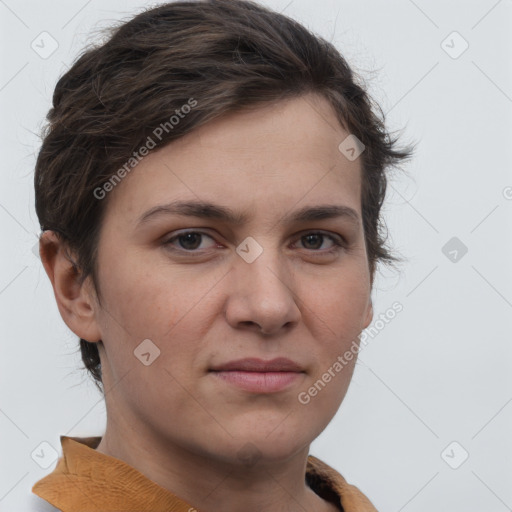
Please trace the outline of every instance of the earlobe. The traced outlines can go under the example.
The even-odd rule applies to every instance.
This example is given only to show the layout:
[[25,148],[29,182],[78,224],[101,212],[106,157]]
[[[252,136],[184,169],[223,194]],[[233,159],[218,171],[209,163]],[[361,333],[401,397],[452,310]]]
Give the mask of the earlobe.
[[370,298],[366,313],[366,317],[364,323],[363,329],[365,329],[369,326],[373,319],[373,303],[371,299],[372,298]]
[[46,272],[51,282],[59,311],[66,325],[79,337],[92,342],[99,341],[101,337],[96,321],[93,298],[89,289],[87,280],[80,282],[80,274],[76,262],[70,253],[68,245],[53,231],[47,230],[40,237],[40,257]]

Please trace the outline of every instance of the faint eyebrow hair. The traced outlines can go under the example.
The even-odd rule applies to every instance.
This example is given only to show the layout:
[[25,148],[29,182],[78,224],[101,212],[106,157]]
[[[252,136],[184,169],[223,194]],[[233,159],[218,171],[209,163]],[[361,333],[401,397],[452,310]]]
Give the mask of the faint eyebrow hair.
[[[177,215],[201,218],[216,219],[237,226],[248,222],[249,216],[247,213],[239,212],[235,212],[229,208],[204,201],[178,201],[153,207],[141,215],[137,222],[137,226],[147,223],[151,219],[163,216],[172,215]],[[304,207],[285,215],[280,221],[288,224],[300,222],[316,221],[325,219],[340,218],[346,218],[354,224],[359,224],[360,220],[359,214],[353,209],[349,207],[341,205],[319,205],[312,207]]]

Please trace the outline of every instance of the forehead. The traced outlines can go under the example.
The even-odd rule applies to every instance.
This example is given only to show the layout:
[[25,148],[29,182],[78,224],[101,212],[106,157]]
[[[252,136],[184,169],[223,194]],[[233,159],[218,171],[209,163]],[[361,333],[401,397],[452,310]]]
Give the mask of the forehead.
[[307,95],[258,108],[225,115],[198,128],[179,139],[154,151],[144,158],[110,194],[108,211],[122,215],[126,222],[133,221],[149,208],[178,199],[200,200],[229,205],[238,211],[247,210],[278,213],[284,208],[298,207],[317,202],[341,203],[360,211],[361,159],[350,161],[337,148],[349,134],[339,123],[331,106],[325,99],[314,95]]

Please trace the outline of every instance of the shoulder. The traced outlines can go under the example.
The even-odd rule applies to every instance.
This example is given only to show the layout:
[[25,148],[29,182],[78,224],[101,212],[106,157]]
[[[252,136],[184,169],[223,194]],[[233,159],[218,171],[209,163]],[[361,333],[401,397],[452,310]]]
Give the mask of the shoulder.
[[341,505],[344,512],[377,512],[377,510],[370,501],[356,486],[349,484],[341,474],[331,467],[317,458],[310,455],[307,461],[307,472],[306,476],[309,484],[316,493],[331,501],[335,500]]

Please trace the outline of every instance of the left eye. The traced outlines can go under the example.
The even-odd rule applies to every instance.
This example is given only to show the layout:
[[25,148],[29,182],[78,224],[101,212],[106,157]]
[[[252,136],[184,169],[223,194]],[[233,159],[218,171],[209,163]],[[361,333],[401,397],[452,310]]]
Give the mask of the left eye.
[[[327,253],[339,250],[344,246],[343,241],[338,237],[320,232],[310,232],[301,236],[298,240],[302,242],[305,247],[307,249],[315,251]],[[199,252],[198,250],[210,248],[216,246],[213,244],[209,247],[201,247],[203,236],[215,242],[211,236],[205,233],[197,231],[189,231],[180,233],[167,240],[164,245],[173,247],[173,249],[182,250],[188,252]],[[324,243],[326,239],[331,241],[331,247],[323,250],[319,251]],[[175,242],[179,242],[179,247],[174,246]]]
[[334,245],[329,249],[324,252],[329,252],[338,248],[343,245],[336,237],[319,232],[314,232],[301,236],[300,240],[307,245],[312,245],[315,247],[309,247],[310,249],[317,250],[322,246],[325,239],[329,239]]

